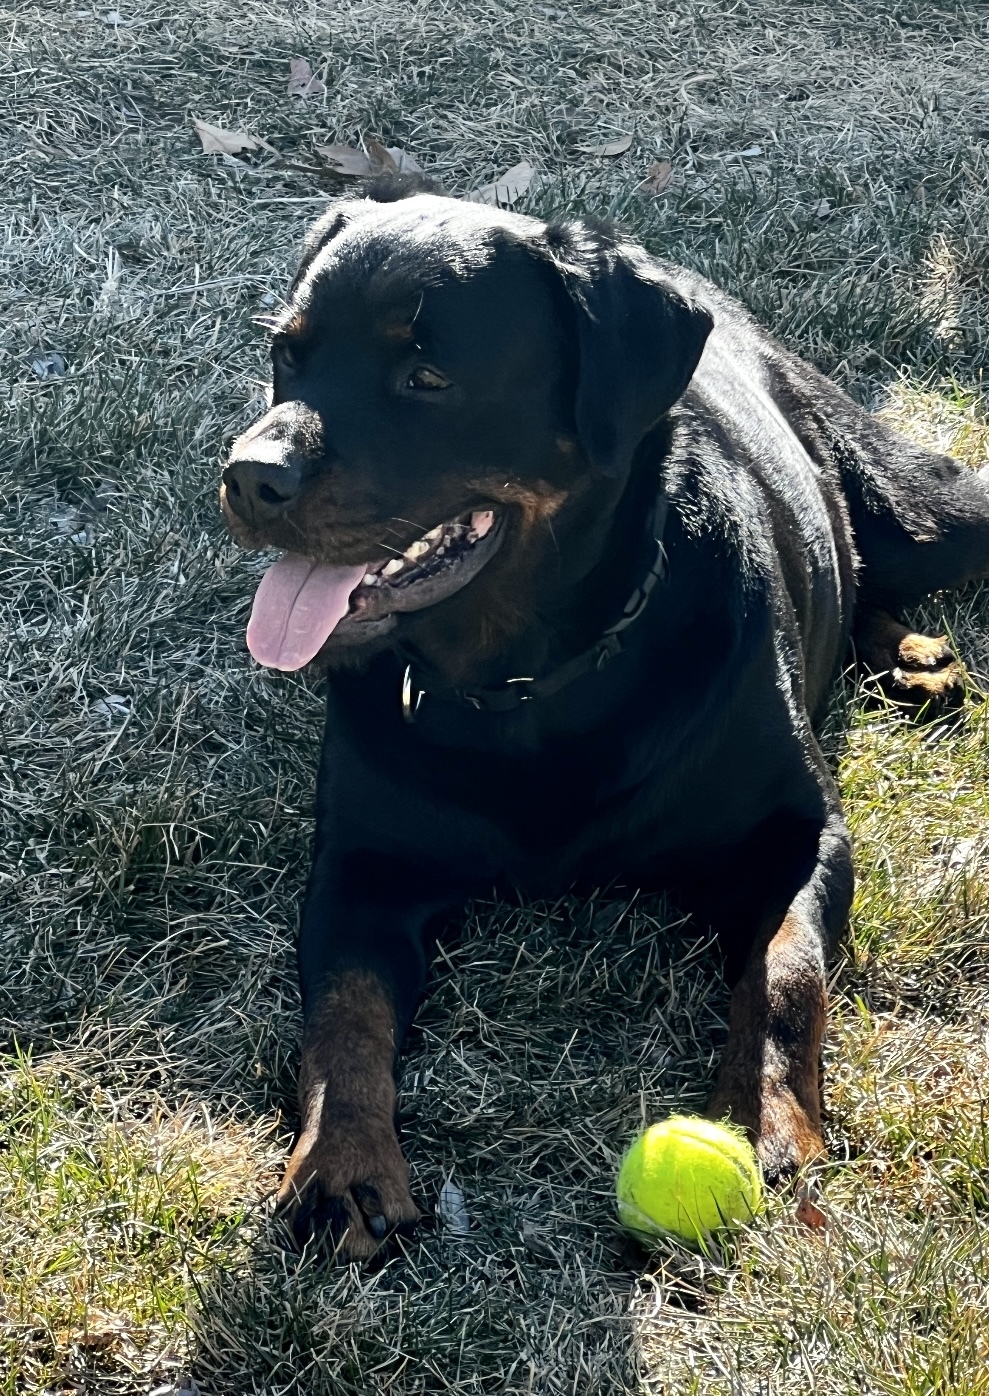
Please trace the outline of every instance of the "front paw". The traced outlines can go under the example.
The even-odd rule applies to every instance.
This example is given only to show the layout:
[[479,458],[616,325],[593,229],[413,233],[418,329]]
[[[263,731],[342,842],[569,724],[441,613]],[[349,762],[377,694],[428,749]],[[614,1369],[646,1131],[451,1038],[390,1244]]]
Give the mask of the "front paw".
[[290,1158],[276,1198],[276,1214],[285,1224],[299,1249],[314,1240],[323,1244],[340,1260],[361,1260],[370,1257],[393,1230],[407,1235],[421,1215],[409,1192],[407,1167],[401,1152],[392,1121],[355,1118],[357,1111],[338,1111],[336,1119],[322,1125],[317,1132],[305,1130]]
[[805,1109],[789,1086],[766,1082],[755,1099],[733,1098],[730,1092],[718,1091],[709,1103],[706,1114],[713,1119],[727,1119],[746,1130],[755,1148],[767,1186],[777,1185],[791,1177],[808,1162],[825,1155],[826,1151],[818,1120],[818,1112]]

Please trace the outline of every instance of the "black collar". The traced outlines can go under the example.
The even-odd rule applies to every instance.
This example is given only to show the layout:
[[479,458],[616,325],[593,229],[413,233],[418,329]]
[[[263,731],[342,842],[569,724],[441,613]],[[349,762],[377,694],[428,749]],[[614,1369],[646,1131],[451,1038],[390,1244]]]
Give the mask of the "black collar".
[[619,618],[591,646],[541,677],[517,676],[491,688],[422,688],[413,678],[413,663],[408,663],[403,675],[401,697],[403,717],[412,724],[424,696],[466,703],[481,711],[499,713],[512,711],[525,702],[551,697],[578,678],[603,668],[624,649],[623,632],[636,621],[645,609],[652,591],[658,581],[667,578],[667,559],[662,539],[669,503],[662,493],[656,502],[651,531],[655,544],[655,553],[650,569],[628,599]]

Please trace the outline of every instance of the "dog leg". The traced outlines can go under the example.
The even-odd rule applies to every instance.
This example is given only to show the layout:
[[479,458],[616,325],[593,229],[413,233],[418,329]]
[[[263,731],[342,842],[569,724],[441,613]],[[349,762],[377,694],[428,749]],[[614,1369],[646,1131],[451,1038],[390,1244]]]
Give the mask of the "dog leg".
[[712,1119],[729,1118],[749,1131],[769,1183],[787,1177],[808,1160],[823,1153],[819,1085],[819,1059],[827,1009],[826,964],[829,951],[846,924],[852,889],[850,839],[839,816],[832,816],[820,837],[815,868],[780,921],[778,916],[756,938],[731,1003],[729,1034],[716,1089],[707,1110]]
[[930,637],[912,632],[887,611],[877,607],[865,607],[856,620],[854,639],[857,655],[867,670],[874,675],[889,698],[915,708],[929,703],[938,711],[957,706],[964,696],[966,679],[965,672],[943,637]]
[[395,1129],[395,1061],[424,989],[431,926],[461,902],[455,891],[441,891],[427,870],[369,848],[340,850],[341,838],[328,817],[317,821],[316,849],[301,920],[298,954],[304,1021],[300,1080],[301,1132],[277,1196],[281,1215],[300,1246],[313,1238],[325,1243],[342,1259],[363,1259],[376,1250],[389,1231],[410,1229],[419,1213],[409,1193],[407,1170]]
[[300,1247],[313,1237],[327,1237],[335,1252],[350,1260],[371,1256],[391,1230],[410,1228],[420,1214],[409,1193],[407,1168],[395,1132],[396,1092],[393,1075],[396,1050],[396,1023],[390,995],[375,974],[361,969],[338,974],[310,1009],[305,1026],[299,1087],[303,1129],[288,1163],[277,1197],[278,1210]]

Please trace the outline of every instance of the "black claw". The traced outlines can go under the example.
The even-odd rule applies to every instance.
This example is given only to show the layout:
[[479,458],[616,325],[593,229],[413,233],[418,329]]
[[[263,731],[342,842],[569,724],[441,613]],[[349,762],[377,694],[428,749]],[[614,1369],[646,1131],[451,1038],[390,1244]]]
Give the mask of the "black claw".
[[351,1223],[351,1218],[342,1196],[331,1196],[326,1199],[325,1207],[323,1211],[323,1228],[332,1239],[334,1245],[340,1242]]
[[359,1182],[350,1187],[353,1197],[362,1213],[367,1217],[384,1212],[380,1194],[376,1186],[369,1182]]
[[321,1191],[312,1209],[311,1226],[311,1235],[318,1241],[328,1232],[336,1239],[334,1223],[338,1223],[338,1211],[339,1199],[331,1197]]
[[383,1206],[380,1194],[376,1186],[368,1182],[354,1184],[351,1190],[355,1200],[363,1216],[365,1223],[375,1240],[382,1241],[389,1230],[389,1224],[383,1212]]
[[314,1202],[311,1191],[307,1193],[301,1201],[291,1219],[291,1233],[297,1247],[302,1250],[310,1239],[312,1234],[312,1220],[314,1208]]

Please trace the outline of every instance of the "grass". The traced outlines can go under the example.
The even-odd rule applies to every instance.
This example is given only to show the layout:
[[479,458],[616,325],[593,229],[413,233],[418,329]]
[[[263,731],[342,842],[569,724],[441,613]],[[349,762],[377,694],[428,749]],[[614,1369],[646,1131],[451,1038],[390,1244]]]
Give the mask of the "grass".
[[[980,466],[989,442],[980,389],[989,343],[989,104],[984,83],[989,32],[984,6],[932,2],[532,3],[526,0],[213,7],[180,0],[173,7],[105,12],[23,3],[0,10],[0,301],[0,567],[6,622],[0,637],[0,1053],[0,1393],[246,1393],[726,1393],[977,1393],[989,1391],[989,1127],[985,1080],[989,969],[987,706],[974,696],[958,723],[920,730],[841,685],[827,735],[856,838],[859,884],[850,936],[835,974],[827,1063],[830,1163],[821,1177],[827,1231],[801,1228],[785,1195],[723,1255],[700,1262],[671,1248],[645,1257],[630,1250],[612,1218],[611,1179],[623,1146],[644,1117],[699,1105],[711,1082],[727,1004],[713,955],[660,904],[478,905],[440,960],[404,1064],[403,1092],[415,1193],[432,1217],[445,1180],[463,1192],[469,1233],[436,1221],[379,1271],[331,1270],[286,1256],[268,1227],[265,1206],[294,1126],[293,1079],[299,1027],[291,941],[305,867],[321,702],[316,680],[259,673],[246,659],[242,630],[261,562],[228,544],[214,502],[223,447],[263,406],[265,343],[255,320],[283,291],[304,226],[336,188],[312,155],[314,144],[372,133],[406,149],[461,194],[527,158],[540,174],[526,207],[617,216],[652,248],[693,265],[742,297],[774,331],[903,428]],[[950,632],[979,682],[989,687],[988,598],[978,589],[929,602],[922,620]],[[272,147],[242,160],[200,153],[191,116],[264,137]],[[328,89],[318,102],[287,97],[288,59],[305,54]],[[656,157],[674,164],[668,193],[646,201],[633,192]],[[627,131],[636,139],[616,160],[581,152]]]

